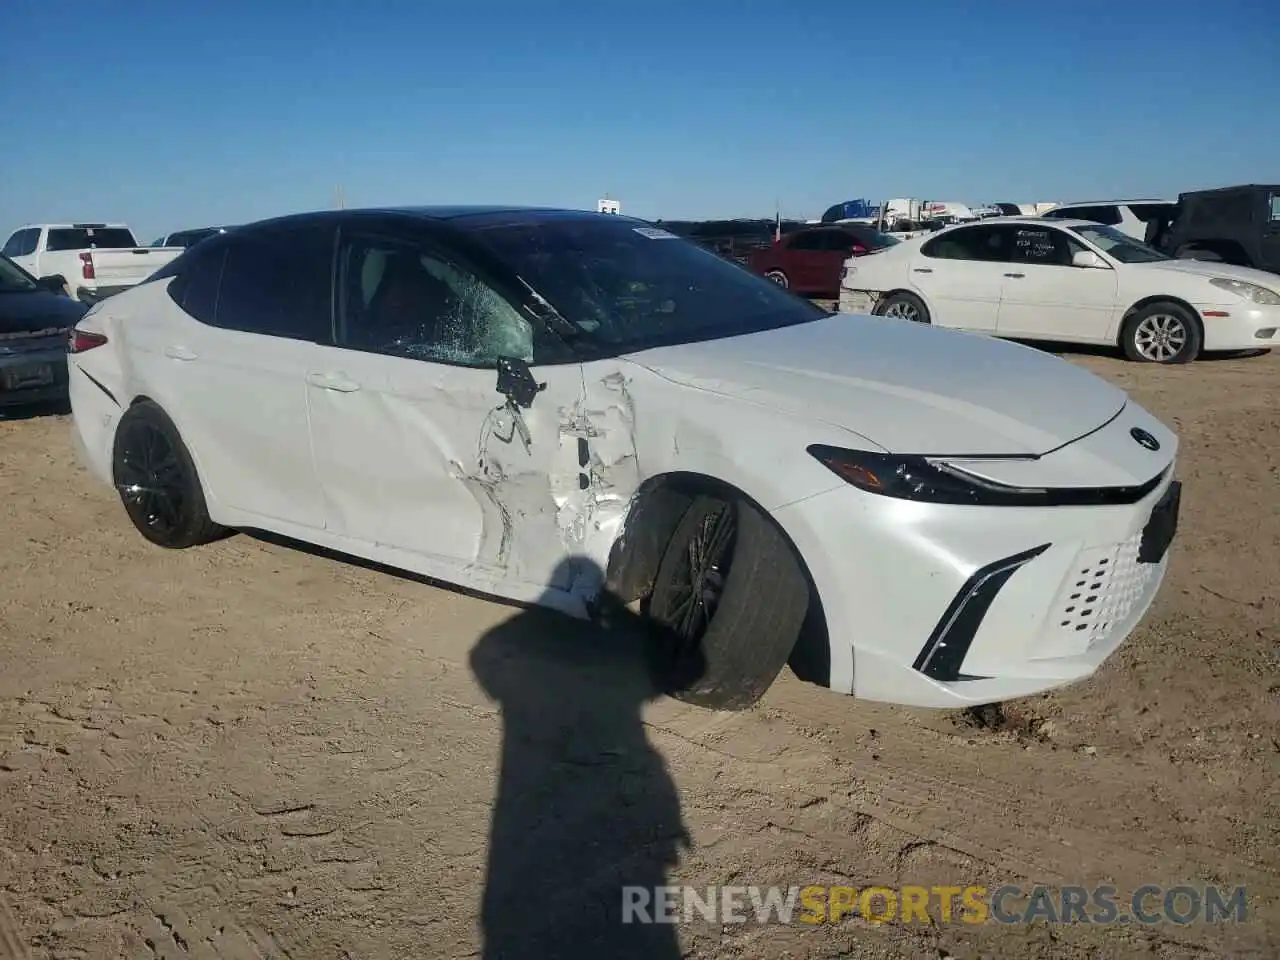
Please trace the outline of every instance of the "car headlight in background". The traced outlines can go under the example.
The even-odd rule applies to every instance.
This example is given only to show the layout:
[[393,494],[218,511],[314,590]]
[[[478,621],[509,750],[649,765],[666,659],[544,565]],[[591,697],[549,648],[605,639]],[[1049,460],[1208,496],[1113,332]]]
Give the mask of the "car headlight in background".
[[1227,278],[1215,278],[1210,280],[1211,285],[1261,305],[1280,305],[1280,294],[1260,285]]
[[[943,459],[925,456],[874,453],[815,444],[807,448],[809,453],[843,480],[865,492],[897,499],[936,504],[983,506],[1090,506],[1135,503],[1156,489],[1169,470],[1169,466],[1146,482],[1137,486],[1043,488],[1011,486],[994,482],[967,472]],[[1001,457],[1005,460],[1027,460],[1035,457]]]

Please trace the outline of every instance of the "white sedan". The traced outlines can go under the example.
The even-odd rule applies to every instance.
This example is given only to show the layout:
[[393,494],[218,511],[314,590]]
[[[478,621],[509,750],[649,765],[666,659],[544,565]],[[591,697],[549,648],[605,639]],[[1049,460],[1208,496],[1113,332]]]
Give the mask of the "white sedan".
[[1164,574],[1179,510],[1175,435],[1117,388],[1065,361],[1023,346],[881,318],[835,316],[693,244],[632,218],[565,211],[432,208],[307,214],[239,228],[194,246],[146,284],[96,305],[72,333],[68,371],[76,431],[89,469],[116,490],[140,535],[165,548],[196,547],[237,528],[259,529],[513,600],[540,603],[581,618],[636,601],[654,630],[662,686],[693,702],[737,709],[756,701],[788,661],[799,674],[844,693],[909,705],[956,707],[1026,695],[1088,677],[1127,636],[1150,605]]
[[1160,363],[1186,363],[1206,351],[1267,349],[1277,345],[1280,322],[1280,275],[1219,263],[1172,259],[1113,228],[1086,221],[1004,217],[943,230],[926,239],[905,242],[874,256],[846,261],[839,308],[844,312],[877,314],[1017,339],[1073,342],[1121,347],[1130,360]]

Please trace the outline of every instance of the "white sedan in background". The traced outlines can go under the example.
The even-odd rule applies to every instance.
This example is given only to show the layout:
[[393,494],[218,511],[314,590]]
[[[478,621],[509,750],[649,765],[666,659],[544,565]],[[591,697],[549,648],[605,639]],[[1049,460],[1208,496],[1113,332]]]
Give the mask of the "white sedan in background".
[[1004,218],[957,226],[846,264],[840,299],[840,312],[875,314],[1018,339],[1120,346],[1131,361],[1185,364],[1206,351],[1265,349],[1275,347],[1280,323],[1280,275],[1227,264],[1174,259],[1110,227],[1086,221],[1037,218]]

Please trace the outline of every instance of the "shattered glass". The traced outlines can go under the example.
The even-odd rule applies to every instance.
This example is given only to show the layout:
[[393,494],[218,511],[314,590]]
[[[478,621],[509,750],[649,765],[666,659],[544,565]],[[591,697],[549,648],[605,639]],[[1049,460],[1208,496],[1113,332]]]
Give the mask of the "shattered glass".
[[407,358],[469,366],[491,367],[501,357],[533,360],[533,326],[508,301],[474,275],[452,264],[416,250],[371,247],[356,253],[359,299],[353,306],[358,315],[347,334],[350,342]]

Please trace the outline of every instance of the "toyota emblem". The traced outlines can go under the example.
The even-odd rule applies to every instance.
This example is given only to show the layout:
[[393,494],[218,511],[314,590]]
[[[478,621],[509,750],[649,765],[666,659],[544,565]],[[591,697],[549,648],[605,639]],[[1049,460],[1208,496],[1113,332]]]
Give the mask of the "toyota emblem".
[[1131,429],[1130,434],[1137,443],[1148,450],[1153,451],[1159,450],[1160,444],[1156,437],[1144,429],[1135,427]]

